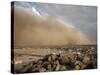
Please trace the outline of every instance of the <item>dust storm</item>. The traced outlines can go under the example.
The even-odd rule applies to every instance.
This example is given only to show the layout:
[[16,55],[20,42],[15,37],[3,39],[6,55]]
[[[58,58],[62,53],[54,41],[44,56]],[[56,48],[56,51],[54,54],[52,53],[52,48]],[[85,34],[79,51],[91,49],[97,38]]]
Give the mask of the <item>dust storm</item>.
[[76,28],[72,25],[68,23],[66,23],[62,20],[61,19],[52,17],[48,15],[40,16],[37,15],[33,12],[29,10],[19,7],[14,7],[14,46],[17,47],[21,46],[23,47],[27,46],[25,47],[32,46],[51,46],[58,45],[56,46],[65,45],[80,45],[89,44],[93,43],[89,40],[89,38]]

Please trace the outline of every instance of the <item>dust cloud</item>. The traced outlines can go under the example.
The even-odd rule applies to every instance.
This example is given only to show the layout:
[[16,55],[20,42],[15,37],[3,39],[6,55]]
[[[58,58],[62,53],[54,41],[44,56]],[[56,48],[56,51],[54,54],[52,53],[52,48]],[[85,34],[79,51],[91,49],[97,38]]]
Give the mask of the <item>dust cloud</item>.
[[29,10],[25,10],[24,8],[18,7],[14,7],[14,46],[18,47],[19,46],[51,46],[58,45],[56,46],[65,45],[74,45],[79,44],[77,45],[83,44],[81,45],[86,44],[91,44],[91,42],[87,36],[85,35],[70,24],[68,23],[66,23],[59,19],[51,17],[52,16],[39,16],[34,13],[33,12]]

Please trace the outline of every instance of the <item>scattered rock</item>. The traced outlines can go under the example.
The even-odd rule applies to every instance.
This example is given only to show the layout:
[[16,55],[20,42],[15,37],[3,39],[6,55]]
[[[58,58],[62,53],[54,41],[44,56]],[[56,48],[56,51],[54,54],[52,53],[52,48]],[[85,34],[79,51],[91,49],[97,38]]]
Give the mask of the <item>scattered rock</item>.
[[[96,56],[96,52],[95,50],[94,52],[95,48],[91,48],[92,50],[89,49],[89,51],[88,48],[83,48],[85,49],[80,48],[75,50],[75,47],[74,50],[70,49],[67,48],[67,51],[60,52],[56,54],[57,53],[48,54],[43,57],[43,59],[40,59],[36,61],[33,61],[29,64],[25,66],[24,67],[21,71],[20,69],[18,72],[20,71],[20,73],[29,72],[43,72],[50,71],[48,72],[53,71],[60,71],[71,70],[75,70],[90,69],[95,68],[97,67],[97,63],[96,59],[97,60]],[[62,48],[65,49],[66,51],[66,48]],[[86,49],[87,51],[85,51]],[[19,63],[21,63],[20,61]]]

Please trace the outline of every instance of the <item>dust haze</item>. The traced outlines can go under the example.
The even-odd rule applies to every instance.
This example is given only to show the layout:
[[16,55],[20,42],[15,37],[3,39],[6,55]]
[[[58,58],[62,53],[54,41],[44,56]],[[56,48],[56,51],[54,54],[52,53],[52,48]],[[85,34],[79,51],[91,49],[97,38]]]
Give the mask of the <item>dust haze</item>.
[[58,45],[56,46],[65,45],[74,45],[78,44],[79,45],[88,44],[92,44],[92,40],[91,42],[90,39],[76,28],[72,25],[68,23],[66,23],[60,19],[56,18],[54,18],[48,15],[40,16],[37,15],[31,11],[20,7],[14,7],[14,45],[15,47],[24,46],[49,46],[47,45],[51,46]]

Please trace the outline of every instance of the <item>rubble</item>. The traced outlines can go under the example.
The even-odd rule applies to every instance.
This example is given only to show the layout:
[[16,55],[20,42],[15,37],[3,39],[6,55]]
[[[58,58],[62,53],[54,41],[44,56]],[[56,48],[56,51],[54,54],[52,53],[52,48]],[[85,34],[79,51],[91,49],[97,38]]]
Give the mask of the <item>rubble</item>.
[[[74,47],[74,50],[69,48],[68,50],[67,48],[67,51],[62,52],[62,51],[57,52],[59,53],[53,53],[45,55],[43,58],[36,61],[33,61],[27,65],[22,68],[21,70],[17,71],[17,73],[27,73],[40,72],[44,72],[59,71],[74,70],[90,69],[95,69],[97,66],[97,57],[96,48],[92,47],[90,48],[77,48],[75,49]],[[65,50],[66,50],[66,48],[64,48]]]

